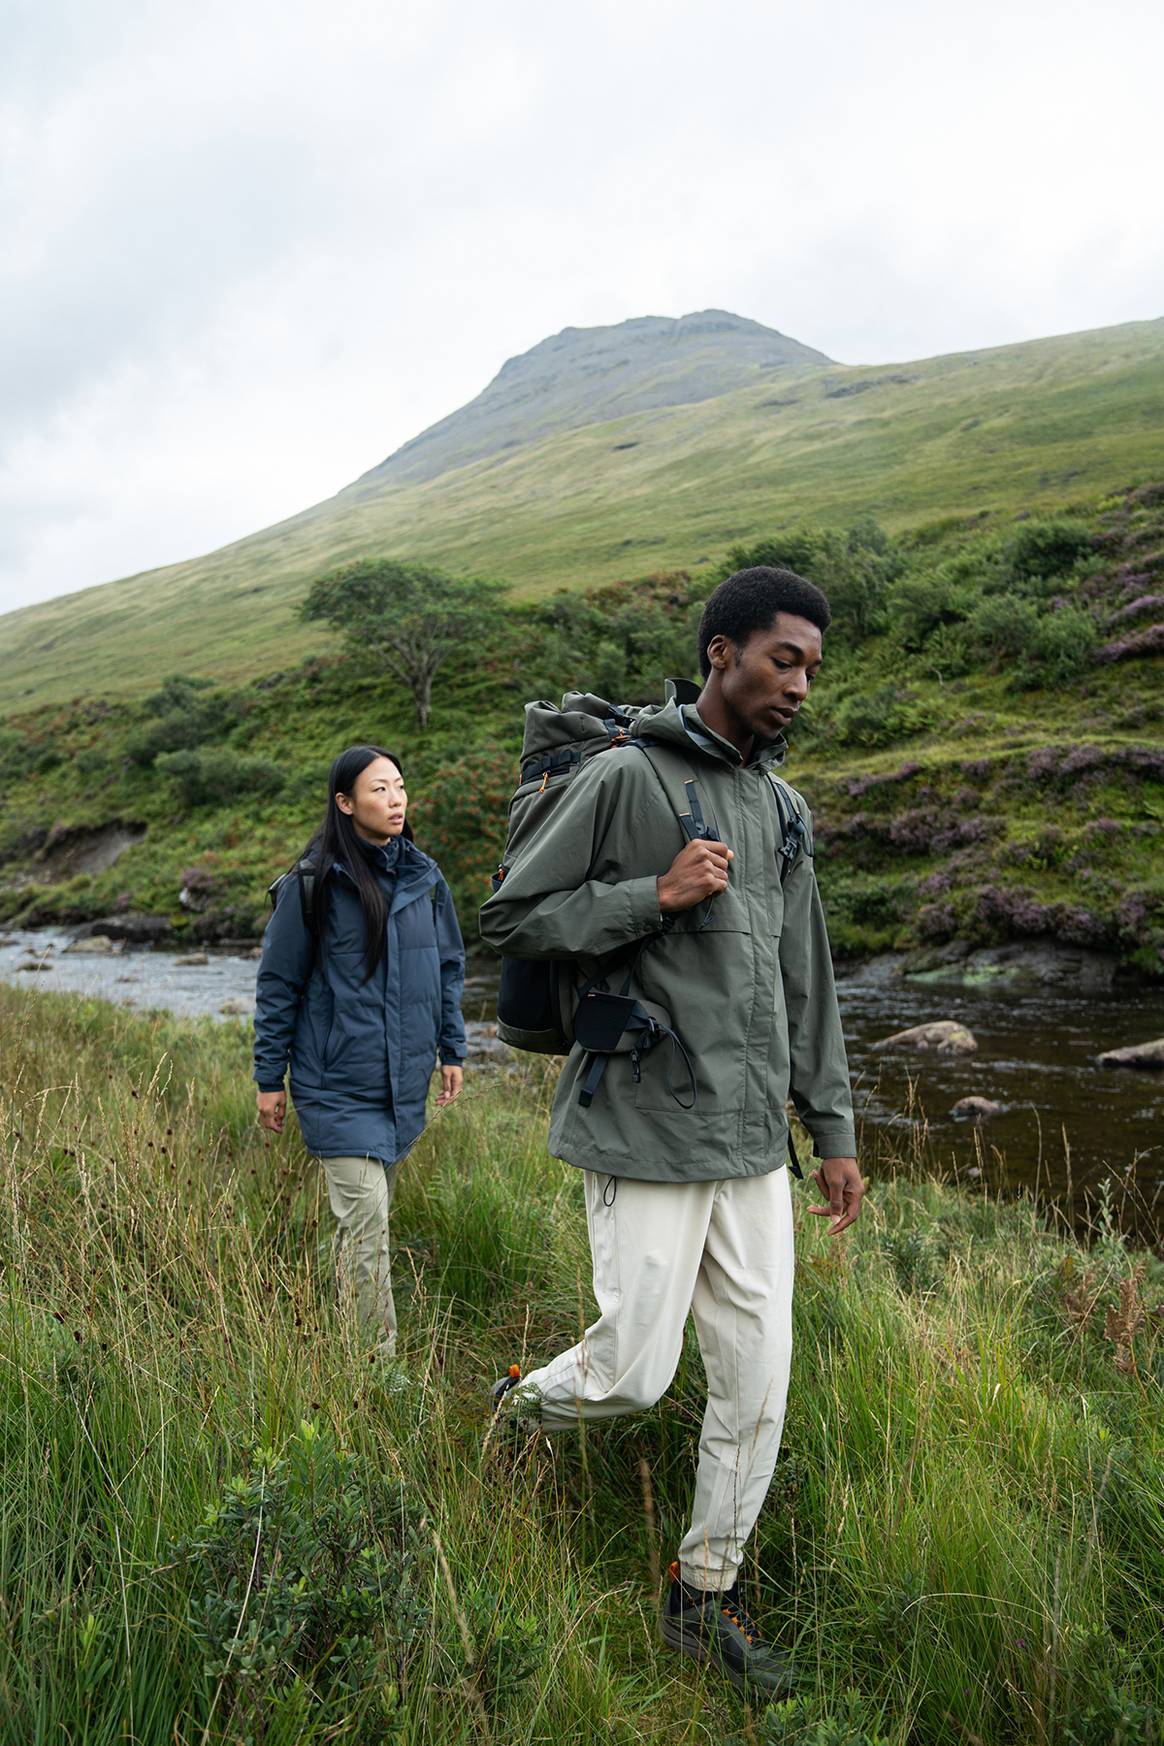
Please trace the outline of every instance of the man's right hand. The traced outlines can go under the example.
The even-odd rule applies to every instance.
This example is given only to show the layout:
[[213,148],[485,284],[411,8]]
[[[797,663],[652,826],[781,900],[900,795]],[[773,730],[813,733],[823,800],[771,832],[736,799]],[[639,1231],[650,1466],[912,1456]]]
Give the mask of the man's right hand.
[[687,910],[727,889],[728,883],[728,865],[733,857],[732,851],[722,842],[703,839],[696,839],[687,843],[676,857],[667,873],[658,877],[657,887],[660,912],[664,915]]
[[257,1105],[259,1121],[263,1127],[277,1134],[283,1131],[285,1120],[287,1103],[285,1091],[266,1091],[258,1090],[257,1095]]

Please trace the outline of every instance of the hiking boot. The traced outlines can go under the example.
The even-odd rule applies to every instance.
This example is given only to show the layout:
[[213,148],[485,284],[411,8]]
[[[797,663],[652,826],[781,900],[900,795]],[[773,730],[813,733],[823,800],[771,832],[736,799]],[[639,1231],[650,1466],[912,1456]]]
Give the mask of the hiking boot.
[[790,1691],[797,1682],[791,1658],[764,1642],[758,1630],[738,1602],[738,1583],[721,1593],[688,1588],[681,1580],[677,1561],[670,1566],[671,1587],[659,1618],[659,1631],[664,1643],[726,1674],[740,1690],[773,1694]]

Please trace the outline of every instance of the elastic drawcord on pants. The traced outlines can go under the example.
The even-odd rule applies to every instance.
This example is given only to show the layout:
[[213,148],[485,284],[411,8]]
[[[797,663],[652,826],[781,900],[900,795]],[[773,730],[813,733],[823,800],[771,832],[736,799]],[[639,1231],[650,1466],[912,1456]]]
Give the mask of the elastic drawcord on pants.
[[617,1192],[617,1178],[610,1174],[602,1196],[603,1205],[609,1208],[613,1206]]

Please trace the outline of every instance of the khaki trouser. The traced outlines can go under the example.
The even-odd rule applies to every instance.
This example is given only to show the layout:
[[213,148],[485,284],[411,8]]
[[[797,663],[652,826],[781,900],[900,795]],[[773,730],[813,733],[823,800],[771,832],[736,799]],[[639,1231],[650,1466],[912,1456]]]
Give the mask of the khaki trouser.
[[675,1184],[633,1181],[585,1172],[586,1205],[599,1317],[576,1345],[524,1380],[539,1395],[542,1423],[549,1432],[652,1406],[669,1386],[678,1365],[688,1310],[693,1314],[709,1389],[702,1428],[692,1523],[678,1551],[683,1580],[692,1587],[715,1590],[731,1586],[769,1486],[782,1432],[790,1366],[793,1265],[792,1212],[786,1168],[765,1175],[724,1181]]
[[338,1224],[335,1241],[337,1286],[341,1305],[354,1309],[359,1330],[363,1338],[390,1355],[395,1353],[397,1326],[390,1276],[389,1239],[389,1216],[399,1165],[386,1167],[377,1160],[364,1157],[342,1156],[319,1158],[325,1174],[331,1210]]

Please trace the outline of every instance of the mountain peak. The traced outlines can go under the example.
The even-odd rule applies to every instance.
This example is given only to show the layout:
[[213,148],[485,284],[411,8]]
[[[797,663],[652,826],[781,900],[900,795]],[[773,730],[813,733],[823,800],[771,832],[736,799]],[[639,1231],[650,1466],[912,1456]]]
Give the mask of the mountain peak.
[[399,484],[413,484],[561,432],[664,407],[697,402],[764,381],[791,368],[829,364],[826,355],[759,323],[725,310],[709,309],[677,317],[644,316],[605,327],[567,327],[509,360],[477,398],[411,440],[348,489],[359,497]]

